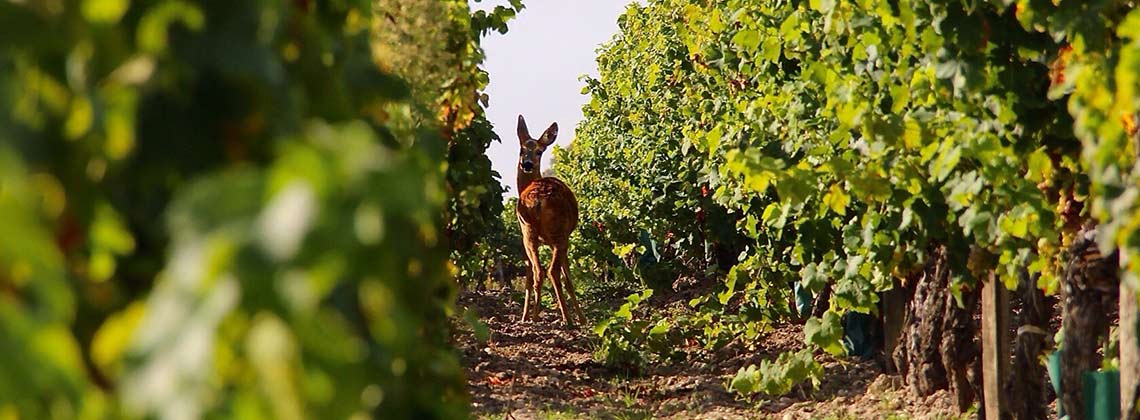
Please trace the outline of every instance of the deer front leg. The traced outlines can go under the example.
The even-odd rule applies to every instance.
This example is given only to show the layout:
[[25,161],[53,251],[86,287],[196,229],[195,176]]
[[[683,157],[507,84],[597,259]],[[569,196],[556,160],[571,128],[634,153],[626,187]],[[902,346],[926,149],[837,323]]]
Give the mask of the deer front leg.
[[522,317],[522,321],[526,321],[530,319],[532,303],[531,302],[533,293],[533,311],[536,316],[539,312],[541,302],[540,295],[542,280],[542,267],[540,263],[538,252],[538,245],[530,241],[525,241],[524,244],[528,260],[528,265],[531,272],[525,289],[524,302],[524,307]]

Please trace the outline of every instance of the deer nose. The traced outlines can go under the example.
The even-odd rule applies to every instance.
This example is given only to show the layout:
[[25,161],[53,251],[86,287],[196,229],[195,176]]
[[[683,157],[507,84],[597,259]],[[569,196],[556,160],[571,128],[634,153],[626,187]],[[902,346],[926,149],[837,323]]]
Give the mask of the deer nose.
[[524,171],[528,173],[532,171],[534,167],[533,163],[529,161],[524,161],[521,166]]

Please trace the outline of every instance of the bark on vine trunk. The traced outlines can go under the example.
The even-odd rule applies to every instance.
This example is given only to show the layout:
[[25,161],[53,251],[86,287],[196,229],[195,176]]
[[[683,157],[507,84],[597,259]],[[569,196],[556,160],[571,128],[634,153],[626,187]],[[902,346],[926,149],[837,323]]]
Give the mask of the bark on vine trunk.
[[934,247],[930,259],[923,270],[908,279],[907,286],[913,288],[913,294],[907,305],[901,333],[891,359],[909,388],[917,395],[926,396],[943,389],[949,389],[955,396],[961,411],[967,410],[980,392],[980,386],[976,381],[981,377],[978,359],[980,348],[976,339],[977,326],[972,317],[978,305],[979,295],[977,290],[964,290],[962,294],[963,307],[959,306],[949,289],[950,271],[945,246]]
[[907,308],[907,314],[899,343],[893,356],[895,364],[908,387],[918,395],[925,396],[947,387],[948,382],[936,341],[942,334],[941,326],[942,304],[945,299],[945,285],[948,279],[945,268],[943,248],[939,247],[921,272],[912,278],[914,292]]
[[1086,225],[1077,235],[1069,250],[1069,258],[1062,281],[1062,296],[1064,304],[1062,357],[1061,400],[1065,411],[1071,420],[1081,420],[1085,418],[1084,405],[1086,401],[1081,394],[1083,372],[1097,369],[1100,365],[1102,356],[1097,353],[1103,338],[1107,337],[1109,325],[1106,314],[1111,306],[1116,304],[1119,280],[1118,273],[1118,259],[1116,255],[1102,256],[1097,249],[1095,227]]
[[982,366],[980,362],[981,350],[978,331],[979,327],[972,317],[979,305],[980,297],[980,288],[961,291],[962,306],[958,305],[947,289],[947,297],[944,305],[943,332],[941,352],[943,366],[947,372],[950,389],[956,398],[959,412],[966,412],[981,393]]
[[1016,320],[1018,327],[1014,345],[1014,356],[1011,375],[1005,386],[1007,396],[1017,396],[1009,400],[1010,409],[1015,419],[1045,419],[1049,416],[1046,400],[1047,391],[1043,366],[1039,361],[1042,354],[1047,348],[1046,339],[1054,336],[1050,330],[1049,321],[1052,316],[1052,303],[1036,285],[1037,276],[1030,276],[1027,270],[1022,269],[1020,275],[1020,284],[1017,292],[1021,305],[1021,310]]

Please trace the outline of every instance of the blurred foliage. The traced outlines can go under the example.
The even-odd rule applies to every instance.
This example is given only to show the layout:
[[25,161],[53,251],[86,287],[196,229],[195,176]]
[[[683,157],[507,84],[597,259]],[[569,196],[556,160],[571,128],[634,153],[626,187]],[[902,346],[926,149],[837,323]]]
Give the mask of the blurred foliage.
[[491,31],[507,33],[506,23],[524,8],[521,1],[515,0],[487,11],[471,12],[465,0],[379,0],[375,3],[376,25],[374,48],[384,66],[409,81],[419,103],[432,104],[416,119],[438,122],[448,142],[446,184],[449,199],[444,214],[445,229],[457,278],[463,285],[486,277],[506,239],[502,234],[505,228],[501,223],[503,189],[500,175],[493,170],[486,151],[492,141],[501,141],[483,112],[490,99],[483,92],[489,80],[487,73],[480,67],[485,57],[479,41]]
[[[456,289],[447,265],[449,232],[496,228],[500,191],[483,152],[493,137],[480,109],[486,81],[478,39],[490,30],[505,31],[505,22],[522,5],[471,14],[465,1],[425,2],[396,14],[380,12],[395,2],[307,1],[64,0],[59,2],[0,2],[0,204],[0,234],[0,336],[0,415],[22,418],[342,418],[358,415],[385,418],[458,418],[468,410],[461,370],[448,344],[447,319]],[[385,32],[403,22],[418,49],[385,49]],[[470,208],[483,216],[475,227],[455,229],[447,218]]]
[[[516,279],[529,275],[528,264],[516,212],[518,197],[509,197],[502,204],[502,209],[492,228],[479,238],[478,245],[470,249],[466,258],[455,258],[456,263],[459,264],[459,277],[466,287],[471,281],[482,282],[475,285],[485,285],[485,282],[499,282],[500,287],[513,287],[513,283]],[[549,256],[544,252],[543,257]]]

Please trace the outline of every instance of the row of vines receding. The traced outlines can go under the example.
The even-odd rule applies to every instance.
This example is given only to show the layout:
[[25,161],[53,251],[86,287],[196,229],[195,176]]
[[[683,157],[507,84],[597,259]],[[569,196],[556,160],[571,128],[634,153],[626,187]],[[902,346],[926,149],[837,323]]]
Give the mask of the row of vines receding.
[[[586,79],[590,99],[573,145],[557,152],[555,171],[575,188],[581,198],[584,226],[576,243],[577,267],[636,280],[657,293],[704,287],[687,304],[696,310],[690,316],[630,315],[647,295],[638,295],[599,328],[604,354],[613,362],[636,364],[671,355],[676,346],[644,346],[658,340],[696,339],[708,348],[751,342],[767,325],[813,315],[805,324],[806,351],[785,354],[778,362],[741,370],[730,386],[741,392],[784,393],[799,381],[818,380],[821,371],[811,355],[812,348],[838,354],[861,352],[842,328],[861,314],[881,314],[887,291],[903,291],[912,301],[911,311],[923,311],[920,299],[947,307],[947,324],[968,329],[970,308],[978,306],[980,285],[991,278],[1013,291],[1020,286],[1044,295],[1059,295],[1077,239],[1094,234],[1102,256],[1118,253],[1120,278],[1133,285],[1140,268],[1133,263],[1140,254],[1140,172],[1136,165],[1136,113],[1140,75],[1140,14],[1129,1],[1033,1],[659,0],[631,6],[619,21],[620,33],[598,52],[599,77]],[[942,353],[943,358],[968,358],[977,345],[967,334],[958,353]],[[966,378],[948,361],[941,384]],[[902,373],[916,357],[903,350],[893,360]]]

